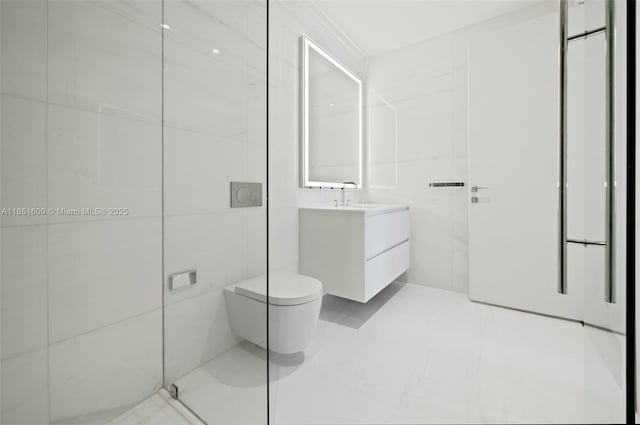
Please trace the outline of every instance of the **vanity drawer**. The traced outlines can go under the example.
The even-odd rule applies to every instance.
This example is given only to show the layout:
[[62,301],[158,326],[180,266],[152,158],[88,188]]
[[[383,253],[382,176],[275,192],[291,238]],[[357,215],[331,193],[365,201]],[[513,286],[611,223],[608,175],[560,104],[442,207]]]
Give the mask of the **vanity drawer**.
[[408,269],[410,264],[410,240],[399,245],[365,262],[365,285],[364,302],[367,301]]
[[404,210],[387,214],[376,215],[367,217],[365,227],[365,257],[368,260],[396,245],[409,239],[410,233],[410,216],[408,210]]

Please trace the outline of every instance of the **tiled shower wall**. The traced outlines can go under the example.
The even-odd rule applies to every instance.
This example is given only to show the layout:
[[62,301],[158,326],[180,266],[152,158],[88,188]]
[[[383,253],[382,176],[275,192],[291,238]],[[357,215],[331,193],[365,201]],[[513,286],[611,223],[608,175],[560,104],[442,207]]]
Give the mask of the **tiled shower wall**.
[[162,384],[162,274],[161,63],[162,59],[161,2],[7,1],[1,3],[2,208],[129,208],[128,216],[44,215],[2,216],[2,253],[2,337],[1,422],[6,424],[101,423],[155,391]]

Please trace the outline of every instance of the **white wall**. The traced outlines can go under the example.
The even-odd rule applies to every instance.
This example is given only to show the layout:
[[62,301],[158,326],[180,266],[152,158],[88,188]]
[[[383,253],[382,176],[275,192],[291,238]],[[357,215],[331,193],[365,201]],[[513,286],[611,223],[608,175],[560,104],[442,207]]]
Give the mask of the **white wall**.
[[[465,37],[456,32],[401,48],[369,59],[366,79],[369,111],[369,150],[371,154],[368,175],[369,182],[368,197],[371,202],[390,203],[405,203],[411,205],[411,268],[403,278],[409,282],[464,292],[468,291],[468,241],[466,188],[429,188],[429,182],[467,182],[467,125],[466,76],[467,70]],[[376,121],[385,116],[386,126]]]
[[2,222],[2,391],[1,422],[9,424],[100,423],[161,387],[162,372],[161,213],[161,67],[160,0],[134,4],[45,1],[3,1],[1,7],[2,75],[2,207],[129,207],[130,215],[123,217],[6,216]]
[[[355,47],[326,19],[307,1],[270,1],[269,92],[269,157],[270,203],[269,218],[270,226],[269,255],[270,271],[283,270],[298,271],[298,206],[320,204],[330,205],[334,199],[340,199],[339,190],[313,189],[300,189],[299,184],[299,118],[300,36],[307,35],[356,74],[363,76],[362,57]],[[360,191],[348,190],[348,197],[357,203],[361,198]]]

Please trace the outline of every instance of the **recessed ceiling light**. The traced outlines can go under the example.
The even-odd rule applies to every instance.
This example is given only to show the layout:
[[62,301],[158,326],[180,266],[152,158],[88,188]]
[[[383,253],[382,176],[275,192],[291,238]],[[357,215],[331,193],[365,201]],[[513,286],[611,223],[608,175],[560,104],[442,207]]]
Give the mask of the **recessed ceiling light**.
[[171,26],[167,24],[163,23],[162,25],[161,23],[161,27],[164,29],[168,29],[167,30],[171,28]]
[[216,54],[220,52],[219,49],[215,48],[214,49],[213,47],[212,52]]
[[334,107],[334,104],[332,103],[329,104],[330,107]]

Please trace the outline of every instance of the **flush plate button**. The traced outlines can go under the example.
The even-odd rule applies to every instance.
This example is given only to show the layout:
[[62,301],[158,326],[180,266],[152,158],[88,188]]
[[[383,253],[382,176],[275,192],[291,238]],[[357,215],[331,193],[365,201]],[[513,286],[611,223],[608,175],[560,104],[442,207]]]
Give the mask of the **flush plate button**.
[[231,208],[259,207],[262,206],[262,183],[244,182],[231,182],[230,193]]
[[250,191],[245,188],[240,188],[236,191],[235,195],[236,201],[241,204],[245,204],[249,202],[250,198]]

